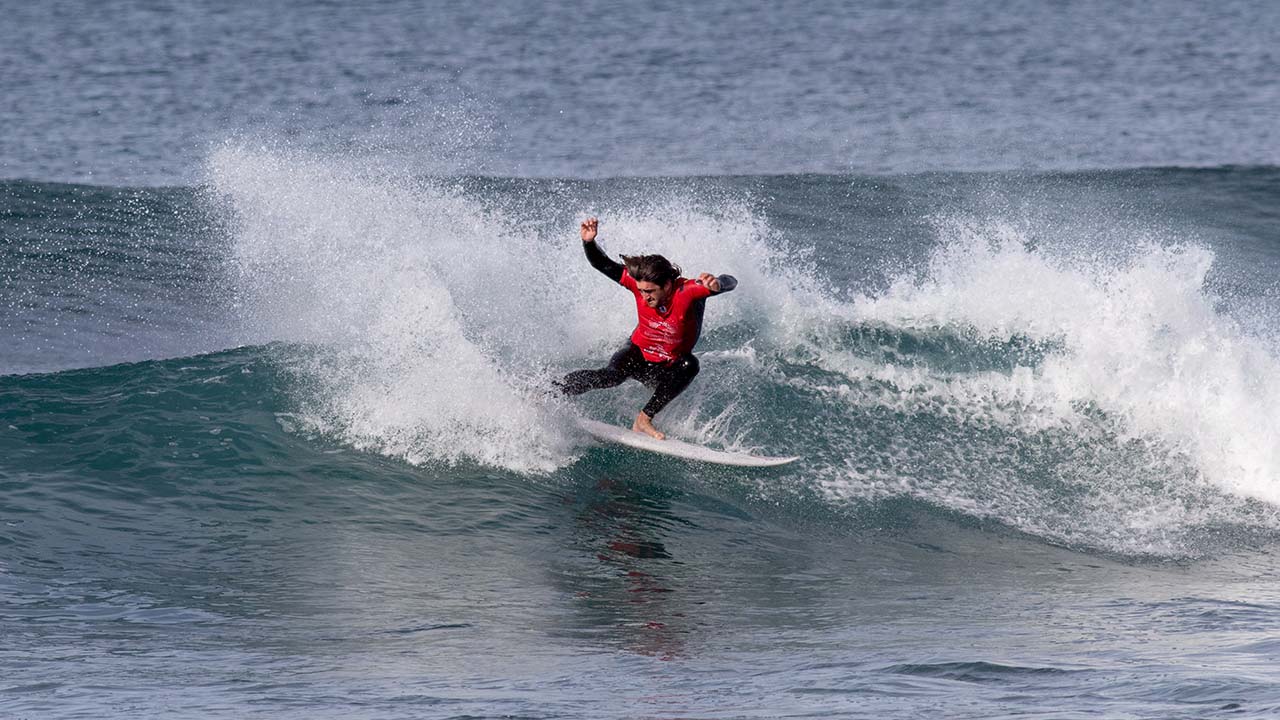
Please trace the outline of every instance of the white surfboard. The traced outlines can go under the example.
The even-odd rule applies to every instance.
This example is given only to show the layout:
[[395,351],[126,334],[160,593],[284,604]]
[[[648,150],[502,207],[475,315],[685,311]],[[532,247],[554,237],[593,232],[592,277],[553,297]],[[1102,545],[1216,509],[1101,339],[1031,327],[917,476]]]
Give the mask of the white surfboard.
[[742,467],[771,467],[783,465],[796,461],[799,457],[772,457],[721,451],[670,438],[660,440],[632,430],[588,419],[579,419],[578,423],[581,428],[600,441],[619,444],[634,448],[685,459],[715,464]]

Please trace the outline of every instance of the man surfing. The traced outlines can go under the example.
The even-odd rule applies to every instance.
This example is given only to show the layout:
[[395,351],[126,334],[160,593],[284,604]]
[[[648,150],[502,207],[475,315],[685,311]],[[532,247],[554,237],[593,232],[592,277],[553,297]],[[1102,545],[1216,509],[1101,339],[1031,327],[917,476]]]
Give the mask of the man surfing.
[[632,429],[661,440],[666,438],[652,423],[654,416],[687,387],[699,370],[699,363],[692,351],[700,336],[705,298],[733,290],[737,280],[729,275],[715,276],[702,272],[695,281],[681,276],[679,268],[660,255],[623,256],[623,265],[612,260],[597,246],[598,219],[590,218],[581,223],[580,234],[588,261],[600,272],[632,292],[636,300],[638,323],[627,344],[615,353],[603,369],[570,371],[557,385],[566,395],[577,395],[590,390],[618,386],[627,379],[634,379],[654,389],[654,395],[635,418]]

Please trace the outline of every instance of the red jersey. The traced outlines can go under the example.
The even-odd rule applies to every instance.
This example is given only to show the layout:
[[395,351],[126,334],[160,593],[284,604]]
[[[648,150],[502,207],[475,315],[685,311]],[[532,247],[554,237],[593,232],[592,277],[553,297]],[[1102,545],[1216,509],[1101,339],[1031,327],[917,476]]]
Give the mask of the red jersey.
[[712,290],[691,279],[680,277],[675,280],[676,287],[666,306],[650,308],[638,290],[636,282],[625,269],[619,283],[631,291],[635,297],[637,305],[638,323],[631,336],[631,342],[640,349],[645,359],[651,362],[669,362],[691,351],[699,338],[701,328],[702,312],[701,303],[696,302],[712,295]]

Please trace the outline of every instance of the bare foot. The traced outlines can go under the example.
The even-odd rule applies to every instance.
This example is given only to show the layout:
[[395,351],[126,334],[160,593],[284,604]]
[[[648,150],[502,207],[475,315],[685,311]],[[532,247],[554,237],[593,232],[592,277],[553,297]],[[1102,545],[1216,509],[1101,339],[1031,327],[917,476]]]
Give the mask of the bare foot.
[[659,440],[664,440],[666,435],[655,428],[650,417],[642,411],[636,417],[632,427],[633,431],[647,434]]

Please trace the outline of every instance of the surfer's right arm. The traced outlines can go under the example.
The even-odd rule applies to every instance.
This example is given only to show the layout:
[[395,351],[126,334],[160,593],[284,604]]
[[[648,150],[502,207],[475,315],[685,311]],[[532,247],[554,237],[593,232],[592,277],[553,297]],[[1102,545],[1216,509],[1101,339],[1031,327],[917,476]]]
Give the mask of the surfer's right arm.
[[598,218],[589,218],[581,223],[580,233],[587,258],[592,266],[615,282],[621,282],[624,266],[612,260],[601,250],[596,242],[598,227]]

